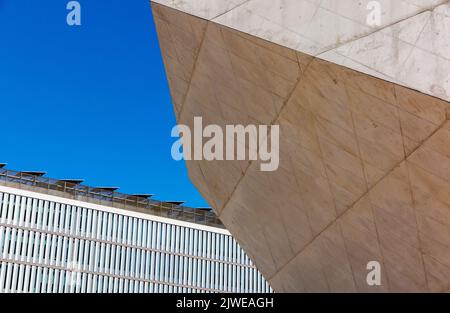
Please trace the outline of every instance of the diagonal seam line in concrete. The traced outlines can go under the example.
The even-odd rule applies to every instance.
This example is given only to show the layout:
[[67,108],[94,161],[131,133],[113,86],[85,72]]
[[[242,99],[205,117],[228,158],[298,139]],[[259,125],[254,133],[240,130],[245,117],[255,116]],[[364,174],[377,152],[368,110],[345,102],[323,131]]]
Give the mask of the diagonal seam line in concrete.
[[246,4],[250,1],[252,0],[247,0],[242,3],[238,4],[224,12],[217,15],[211,18],[210,17],[210,21],[212,21],[226,14],[235,9],[245,5]]
[[[308,68],[312,62],[312,61],[308,63],[308,64],[305,68],[305,69],[290,92],[283,103],[278,113],[270,123],[271,126],[275,125],[275,123],[278,119],[283,111],[285,107],[291,99],[295,91],[298,87],[300,83],[303,79]],[[230,201],[239,185],[242,180],[246,175],[248,170],[254,162],[255,161],[250,161],[249,164],[243,174],[238,181],[230,194],[230,195],[224,203],[223,207],[221,208],[221,212],[225,209],[229,201]],[[299,61],[298,63],[298,58],[297,56],[297,60],[299,68],[301,69]]]
[[349,43],[363,39],[372,35],[378,32],[385,30],[385,29],[401,23],[416,16],[420,15],[427,12],[431,12],[435,10],[436,8],[446,4],[450,3],[450,0],[445,1],[447,2],[442,2],[442,3],[425,8],[409,16],[396,21],[389,24],[385,26],[375,29],[374,30],[370,32],[354,38],[341,42],[340,44],[333,47],[320,52],[314,56],[320,58],[321,55],[326,53],[337,49]]
[[[313,58],[309,63],[305,69],[302,75],[284,103],[279,112],[279,113],[272,122],[271,124],[272,126],[279,117],[292,96],[294,92],[300,83],[309,66],[316,58],[320,59],[320,54],[327,52],[326,51],[314,56],[308,55]],[[382,28],[376,30],[370,33],[353,40],[352,41],[360,39],[371,35],[372,34],[382,30],[386,28],[402,22],[410,18],[428,11],[432,11],[436,8],[447,3],[450,3],[450,0],[449,0],[444,3],[439,4],[423,10],[413,15],[396,22],[390,24]],[[237,182],[230,195],[225,202],[220,211],[221,213],[231,199],[240,183],[247,173],[248,170],[253,162],[251,161],[241,177]],[[208,23],[215,23],[221,26],[213,20]],[[335,47],[327,51],[335,50],[337,47]],[[300,69],[301,67],[299,62],[298,62]],[[297,53],[299,51],[293,50]],[[297,62],[298,60],[298,56],[296,53],[297,57]],[[303,53],[302,51],[298,53]],[[249,1],[245,2],[246,3]],[[242,5],[245,3],[241,4]],[[184,108],[184,103],[183,106]],[[181,118],[181,113],[180,116]]]
[[445,126],[449,119],[447,119],[437,127],[427,138],[423,140],[421,144],[419,145],[413,150],[408,154],[399,162],[387,173],[382,177],[366,192],[354,202],[352,204],[349,208],[338,215],[336,219],[331,222],[319,233],[311,240],[281,268],[267,279],[269,281],[273,279],[276,276],[298,256],[310,245],[323,233],[338,221],[338,219],[344,215],[356,205],[359,201],[370,193],[373,189],[375,187],[381,182],[396,169],[400,165],[404,162],[415,152],[419,149],[432,137],[440,130]]

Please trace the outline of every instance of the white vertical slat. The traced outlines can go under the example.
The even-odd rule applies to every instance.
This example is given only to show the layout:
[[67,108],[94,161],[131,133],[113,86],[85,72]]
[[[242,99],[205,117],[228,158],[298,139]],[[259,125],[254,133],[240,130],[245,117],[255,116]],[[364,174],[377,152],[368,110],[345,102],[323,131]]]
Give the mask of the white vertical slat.
[[25,265],[23,264],[18,265],[19,269],[18,270],[18,276],[16,282],[16,292],[21,293],[23,292],[23,287],[25,271]]
[[54,271],[53,286],[52,291],[53,293],[57,293],[59,289],[60,270],[59,269],[55,269]]
[[13,264],[9,262],[7,264],[6,273],[5,284],[4,291],[7,293],[11,291],[11,281],[13,269]]
[[4,292],[4,283],[6,275],[6,273],[7,263],[4,261],[1,262],[0,271],[0,293]]
[[123,293],[124,287],[124,281],[121,277],[119,280],[119,287],[118,291],[119,293]]
[[[55,265],[56,261],[56,253],[58,241],[58,236],[56,235],[52,235],[50,254],[50,260],[49,264],[51,265]],[[52,224],[49,230],[55,232],[57,231],[57,227],[59,215],[59,211],[57,207],[56,208],[54,203],[51,203],[50,206],[53,218],[52,219]]]
[[[17,205],[19,205],[18,221],[16,225],[20,226],[24,226],[25,222],[26,206],[27,197],[20,197],[20,205],[18,202]],[[16,209],[17,211],[17,206]]]
[[19,265],[17,264],[13,264],[12,269],[12,274],[11,283],[10,292],[15,293],[17,292],[17,283],[19,271]]
[[[124,228],[124,242],[122,243],[129,245],[131,242],[131,226],[130,228],[129,218],[126,216],[124,216],[124,222],[123,220]],[[127,247],[124,250],[124,266],[123,275],[128,276],[129,276],[129,266],[130,260],[129,262],[130,256],[130,249],[131,248]],[[127,283],[124,280],[124,290],[128,291]]]
[[[24,281],[23,286],[23,292],[27,293],[31,290],[29,290],[30,276],[31,270],[31,266],[27,265],[25,267]],[[0,280],[1,282],[1,278]]]
[[[0,223],[2,223],[2,224],[6,222],[6,204],[8,195],[0,193],[0,197],[1,201],[0,206]],[[0,226],[0,256],[2,259],[3,255],[3,247],[5,243],[5,228],[4,226]],[[0,280],[0,293],[2,288],[1,284],[2,280]]]
[[[101,217],[100,212],[96,211],[94,211],[95,231],[95,235],[93,236],[95,245],[95,250],[93,260],[93,265],[92,270],[95,272],[99,271],[98,270],[98,264],[100,256],[100,243],[94,239],[99,239],[99,236],[101,224]],[[94,278],[93,292],[96,292],[97,282],[97,278],[95,275]]]
[[[111,239],[112,242],[118,243],[117,236],[118,238],[118,216],[117,214],[113,214],[112,230]],[[111,266],[110,274],[112,274],[117,275],[116,271],[117,267],[117,256],[116,254],[117,250],[117,246],[113,246],[111,251],[111,261],[110,268]],[[114,280],[114,287],[117,283],[117,280]]]
[[0,201],[1,199],[0,206],[0,223],[6,223],[6,218],[7,212],[6,207],[7,209],[7,205],[9,194],[1,193],[0,194]]

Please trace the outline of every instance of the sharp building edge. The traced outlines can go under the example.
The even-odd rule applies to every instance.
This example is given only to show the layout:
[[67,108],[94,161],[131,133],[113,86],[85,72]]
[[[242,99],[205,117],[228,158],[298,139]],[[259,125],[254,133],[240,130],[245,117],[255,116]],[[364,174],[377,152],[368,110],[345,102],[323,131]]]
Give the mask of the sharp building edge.
[[[187,161],[189,176],[227,228],[253,260],[276,292],[385,292],[450,291],[450,123],[449,119],[450,63],[448,54],[449,8],[447,1],[381,1],[382,24],[375,28],[366,26],[366,1],[283,1],[265,0],[207,1],[193,0],[178,2],[159,0],[151,3],[172,97],[175,114],[179,123],[192,126],[194,116],[202,116],[204,123],[222,125],[275,124],[280,126],[280,168],[273,172],[260,172],[258,161]],[[380,264],[380,284],[368,285],[369,264]]]

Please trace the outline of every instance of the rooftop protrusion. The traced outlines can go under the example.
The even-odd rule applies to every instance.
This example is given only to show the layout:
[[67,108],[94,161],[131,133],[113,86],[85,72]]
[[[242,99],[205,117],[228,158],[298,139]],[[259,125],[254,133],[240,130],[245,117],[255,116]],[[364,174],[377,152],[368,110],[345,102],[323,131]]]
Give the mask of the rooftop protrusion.
[[181,205],[185,203],[187,201],[163,201],[166,203],[177,205]]
[[94,191],[106,191],[113,192],[119,189],[119,187],[113,187],[105,186],[101,186],[99,187],[95,187],[91,189]]
[[36,176],[41,177],[47,174],[47,172],[39,171],[20,171],[19,174],[23,175]]
[[84,182],[84,179],[61,179],[58,181],[69,183],[76,184],[80,184]]
[[139,198],[143,198],[147,199],[152,197],[155,195],[153,194],[132,194],[131,196],[137,197]]
[[199,210],[206,211],[212,211],[212,208],[210,207],[198,207],[195,209]]

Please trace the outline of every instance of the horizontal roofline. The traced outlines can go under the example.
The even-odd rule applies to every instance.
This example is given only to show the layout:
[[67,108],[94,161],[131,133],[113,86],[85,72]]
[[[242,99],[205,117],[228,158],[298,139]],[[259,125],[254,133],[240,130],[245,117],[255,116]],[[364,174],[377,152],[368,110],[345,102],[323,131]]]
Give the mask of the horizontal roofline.
[[177,220],[219,228],[225,228],[213,211],[209,211],[183,206],[186,201],[161,201],[150,199],[153,194],[126,194],[115,191],[119,188],[106,186],[94,187],[82,185],[83,180],[67,179],[56,179],[45,177],[46,172],[26,171],[13,171],[0,166],[0,183],[4,182],[4,186],[9,186],[20,189],[25,189],[39,193],[47,194],[106,206],[158,216],[165,217]]

